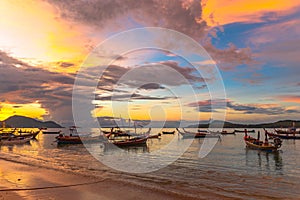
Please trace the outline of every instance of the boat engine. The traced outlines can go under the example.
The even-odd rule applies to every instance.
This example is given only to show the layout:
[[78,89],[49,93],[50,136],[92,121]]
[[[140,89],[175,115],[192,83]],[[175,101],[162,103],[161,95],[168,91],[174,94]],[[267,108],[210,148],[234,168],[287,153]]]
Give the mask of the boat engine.
[[279,138],[274,138],[274,145],[278,148],[280,148],[282,144],[282,140]]

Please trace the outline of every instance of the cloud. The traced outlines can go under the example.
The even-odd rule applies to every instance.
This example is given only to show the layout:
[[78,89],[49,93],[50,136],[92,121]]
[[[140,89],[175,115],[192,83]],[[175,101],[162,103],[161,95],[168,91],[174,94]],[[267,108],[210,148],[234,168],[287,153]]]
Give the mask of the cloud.
[[[73,76],[48,71],[41,68],[34,67],[20,61],[8,55],[4,52],[0,50],[0,58],[1,62],[0,67],[0,93],[1,95],[0,100],[14,104],[26,104],[38,101],[42,104],[43,107],[50,111],[50,116],[58,120],[68,120],[72,119],[71,105],[72,89],[74,80]],[[17,63],[21,67],[14,67]],[[67,111],[69,113],[62,113]]]
[[104,101],[125,101],[142,100],[166,100],[175,99],[178,97],[174,97],[162,96],[161,97],[155,96],[148,96],[135,93],[132,94],[128,93],[126,94],[113,94],[106,96],[98,96],[94,99],[97,101],[97,100]]
[[285,102],[298,103],[300,103],[300,95],[280,95],[282,96],[277,96],[278,99]]
[[194,102],[187,104],[187,106],[192,107],[194,107],[201,112],[217,112],[217,109],[226,109],[226,107],[228,100],[224,99],[216,99],[214,100],[206,100],[202,101]]
[[201,5],[201,1],[170,1],[148,0],[142,0],[138,1],[130,0],[113,0],[109,1],[103,0],[90,0],[88,3],[83,0],[76,1],[70,0],[61,1],[57,0],[49,0],[47,1],[59,8],[61,15],[63,18],[97,27],[109,26],[110,29],[126,29],[130,24],[130,20],[133,20],[138,23],[148,26],[158,26],[177,30],[186,34],[189,35],[197,36],[197,38],[202,37],[205,31],[206,24],[201,19],[202,10]]
[[232,102],[228,102],[228,107],[236,111],[241,111],[245,114],[255,114],[274,115],[280,115],[284,113],[295,113],[299,112],[298,110],[288,109],[285,108],[276,104],[244,104],[246,105],[241,104],[237,104]]
[[150,63],[142,66],[134,67],[124,67],[116,65],[111,65],[103,72],[102,76],[99,81],[98,85],[98,89],[103,90],[109,92],[118,90],[123,91],[122,87],[127,87],[131,88],[151,90],[158,89],[163,89],[167,86],[178,86],[186,84],[194,84],[205,83],[206,80],[198,75],[196,69],[190,67],[184,66],[179,66],[178,62],[172,61],[162,61],[164,62]]
[[156,83],[147,83],[149,84],[142,85],[140,88],[140,89],[149,90],[164,89],[166,88],[161,85]]
[[251,50],[249,47],[245,48],[238,48],[233,44],[229,44],[229,47],[225,49],[219,49],[214,46],[210,43],[204,44],[204,48],[209,52],[213,59],[222,70],[227,71],[235,69],[235,67],[243,64],[248,65],[254,65],[258,63],[254,60],[253,61]]
[[217,112],[218,109],[226,108],[226,107],[230,109],[238,112],[244,114],[253,114],[274,115],[280,115],[288,113],[298,113],[299,111],[300,110],[286,108],[277,104],[242,104],[234,102],[230,100],[224,100],[221,99],[217,100],[207,100],[196,102],[191,103],[186,106],[188,106],[197,108],[200,112]]
[[255,29],[250,32],[248,38],[248,43],[255,48],[253,50],[257,52],[254,55],[257,59],[262,61],[267,62],[278,65],[288,67],[298,68],[298,64],[300,61],[299,55],[300,51],[299,43],[300,41],[300,21],[299,19],[300,15],[298,10],[283,18],[279,20],[266,24]]
[[290,0],[284,2],[280,0],[263,0],[265,1],[257,0],[251,0],[253,1],[245,0],[238,0],[224,1],[221,3],[217,0],[210,0],[205,2],[203,13],[203,18],[207,20],[210,25],[235,23],[239,22],[248,23],[267,21],[278,18],[290,12],[296,7],[300,6],[299,0]]
[[[207,26],[206,22],[202,17],[202,6],[203,2],[200,0],[183,1],[177,0],[176,1],[170,0],[141,0],[137,1],[133,0],[112,0],[108,1],[104,0],[91,0],[87,1],[81,0],[76,1],[70,0],[66,0],[62,1],[58,0],[47,0],[53,5],[58,8],[59,8],[62,18],[67,19],[80,24],[88,25],[105,34],[111,34],[111,32],[120,32],[131,28],[150,27],[159,27],[171,29],[186,34],[202,44],[205,48],[224,70],[228,70],[232,69],[237,65],[253,63],[253,59],[249,48],[244,48],[240,49],[231,44],[229,48],[221,50],[213,46],[209,38],[211,33],[213,32],[211,27]],[[166,36],[166,40],[160,41],[167,45],[168,36]]]
[[57,64],[61,67],[65,68],[72,67],[76,64],[68,62],[57,62]]

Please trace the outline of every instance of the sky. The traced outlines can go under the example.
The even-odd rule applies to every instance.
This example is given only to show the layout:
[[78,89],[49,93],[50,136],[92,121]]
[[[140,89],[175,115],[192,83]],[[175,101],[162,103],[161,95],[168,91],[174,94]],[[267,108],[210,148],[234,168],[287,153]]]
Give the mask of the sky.
[[[249,123],[271,122],[286,119],[299,120],[300,86],[299,72],[300,50],[300,2],[296,0],[283,1],[279,0],[231,0],[181,0],[174,1],[143,0],[139,1],[129,0],[40,0],[1,0],[0,8],[0,121],[17,114],[44,120],[53,120],[63,124],[72,124],[73,117],[72,106],[73,85],[81,68],[86,67],[86,82],[97,80],[97,86],[93,89],[94,99],[90,103],[94,106],[90,113],[93,117],[119,117],[146,120],[209,120],[214,114],[225,115],[227,121]],[[198,53],[179,38],[162,34],[158,40],[153,35],[148,36],[149,32],[113,43],[111,49],[123,49],[129,41],[152,40],[153,44],[164,45],[165,49],[140,49],[116,54],[107,47],[106,52],[95,52],[103,42],[116,35],[133,28],[155,27],[166,28],[184,34],[203,47],[207,53]],[[212,93],[219,93],[224,84],[224,96],[212,99]],[[109,65],[101,65],[108,58],[115,58]],[[176,49],[180,52],[185,53],[186,57],[173,54]],[[84,92],[87,88],[86,83],[81,88]],[[104,73],[98,74],[100,68]]]

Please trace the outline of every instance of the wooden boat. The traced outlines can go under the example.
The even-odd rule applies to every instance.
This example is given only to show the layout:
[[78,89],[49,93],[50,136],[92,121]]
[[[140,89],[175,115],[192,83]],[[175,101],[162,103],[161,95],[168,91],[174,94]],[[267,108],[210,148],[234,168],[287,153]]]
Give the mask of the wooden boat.
[[167,132],[169,131],[162,131],[163,134],[174,134],[175,132],[176,131]]
[[268,136],[273,138],[275,137],[283,139],[300,139],[300,136],[295,134],[284,134],[274,133],[268,132],[266,129],[265,132]]
[[119,147],[124,147],[135,146],[146,145],[147,139],[149,138],[145,137],[141,137],[143,138],[135,138],[119,141],[114,141],[111,143]]
[[290,127],[286,130],[281,130],[275,129],[275,132],[278,134],[290,134],[295,135],[296,134],[300,134],[300,131],[297,131],[297,128],[295,126],[295,122],[293,122],[292,127]]
[[20,138],[15,138],[1,139],[0,141],[0,145],[15,145],[24,144],[30,142],[31,138],[30,138],[18,137]]
[[24,132],[20,134],[20,133],[19,131],[19,135],[13,134],[3,134],[0,136],[2,139],[15,138],[28,138],[35,139],[36,137],[40,132],[40,130],[38,131],[34,131],[36,132],[30,131],[32,132],[26,132],[24,135]]
[[60,135],[56,137],[57,144],[82,144],[82,141],[80,137],[78,136],[65,136],[62,134],[60,134]]
[[17,129],[15,127],[12,131],[11,129],[9,130],[5,130],[3,129],[0,133],[0,135],[5,134],[14,134],[15,133]]
[[274,140],[272,143],[268,141],[268,136],[269,135],[265,134],[265,141],[260,141],[260,131],[258,131],[258,137],[256,138],[252,137],[248,135],[247,134],[247,130],[245,130],[244,142],[246,143],[246,147],[252,149],[260,150],[265,151],[269,151],[271,152],[276,151],[280,148],[282,144],[282,140],[278,138],[274,138]]
[[147,132],[138,134],[139,133],[133,132],[135,133],[128,131],[117,130],[115,131],[112,127],[111,131],[102,131],[101,129],[101,131],[106,138],[113,138],[122,137],[126,137],[131,138],[129,137],[134,137],[149,136],[150,132],[151,132],[151,128],[149,128],[149,130]]
[[133,135],[134,134],[130,134],[129,131],[124,131],[122,130],[118,127],[114,127],[109,131],[104,131],[100,129],[100,130],[103,134],[105,136],[108,138],[112,136],[117,137],[129,137]]
[[102,142],[103,140],[103,138],[99,136],[93,137],[92,138],[91,133],[84,134],[80,134],[77,132],[77,128],[79,127],[71,126],[69,128],[69,134],[68,136],[61,133],[56,137],[56,141],[58,145],[67,144],[74,144],[91,143],[95,143]]
[[184,132],[181,132],[178,128],[176,129],[180,135],[182,135],[183,138],[207,138],[205,137],[210,138],[218,138],[221,136],[218,134],[214,134],[208,133],[198,132],[196,133],[185,131],[185,128],[184,130],[183,128]]
[[220,132],[218,131],[209,131],[210,133],[215,134],[228,135],[235,135],[235,131],[231,132],[228,132],[224,130]]
[[155,139],[160,138],[161,134],[162,133],[159,133],[155,135],[150,135],[149,134],[148,139]]
[[57,131],[56,131],[42,130],[42,133],[45,134],[60,134],[61,132],[61,130]]
[[292,135],[296,134],[300,134],[300,131],[295,131],[285,130],[281,130],[275,129],[275,132],[278,134],[292,134]]
[[[235,133],[244,133],[246,131],[242,130],[234,130]],[[254,128],[253,130],[247,130],[247,133],[255,133],[255,132]]]

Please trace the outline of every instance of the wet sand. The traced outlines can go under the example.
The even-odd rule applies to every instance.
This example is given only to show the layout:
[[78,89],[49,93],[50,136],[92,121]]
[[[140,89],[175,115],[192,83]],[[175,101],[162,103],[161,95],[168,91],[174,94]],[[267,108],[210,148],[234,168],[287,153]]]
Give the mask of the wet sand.
[[11,161],[0,160],[0,199],[7,199],[11,200],[20,199],[71,199],[75,200],[88,199],[99,199],[103,200],[124,199],[158,199],[189,199],[186,197],[166,191],[159,191],[131,184],[109,179],[96,179],[92,177],[88,177],[59,171],[31,166],[23,164],[10,162]]

